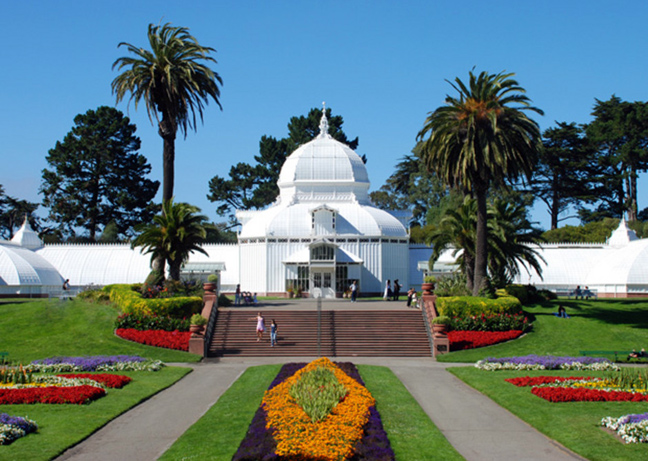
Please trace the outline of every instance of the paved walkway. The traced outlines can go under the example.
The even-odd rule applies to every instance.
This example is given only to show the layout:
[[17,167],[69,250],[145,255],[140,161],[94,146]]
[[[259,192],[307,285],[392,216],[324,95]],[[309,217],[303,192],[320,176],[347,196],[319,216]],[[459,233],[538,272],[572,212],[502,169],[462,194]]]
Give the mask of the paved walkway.
[[[387,366],[395,373],[454,447],[469,461],[506,460],[569,461],[583,459],[545,436],[482,394],[469,387],[444,369],[449,366],[462,366],[458,364],[439,363],[430,358],[354,358],[335,357],[340,361]],[[90,461],[155,460],[165,452],[179,436],[203,415],[248,366],[263,364],[313,360],[307,357],[245,359],[209,359],[203,363],[178,366],[192,366],[195,370],[177,383],[114,420],[83,442],[64,453],[58,460]]]

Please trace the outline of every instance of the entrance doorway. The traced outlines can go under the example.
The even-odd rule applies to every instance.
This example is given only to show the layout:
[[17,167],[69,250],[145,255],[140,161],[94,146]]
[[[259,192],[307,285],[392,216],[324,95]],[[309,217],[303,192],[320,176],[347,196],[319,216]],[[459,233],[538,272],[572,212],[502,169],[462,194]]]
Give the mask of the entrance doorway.
[[312,297],[333,298],[336,296],[334,284],[334,274],[333,270],[311,269],[312,279]]

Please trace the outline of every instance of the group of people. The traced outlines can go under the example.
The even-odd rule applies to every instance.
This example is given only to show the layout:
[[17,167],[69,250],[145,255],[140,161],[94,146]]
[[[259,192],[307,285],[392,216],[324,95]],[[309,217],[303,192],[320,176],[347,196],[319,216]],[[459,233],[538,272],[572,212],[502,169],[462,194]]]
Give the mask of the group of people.
[[400,290],[402,286],[397,278],[392,285],[391,280],[387,280],[385,286],[383,300],[387,301],[391,300],[398,301],[400,294]]
[[[256,320],[257,323],[256,328],[257,342],[262,341],[265,328],[265,320],[261,312],[258,312],[256,317],[253,317],[248,320]],[[273,318],[270,328],[270,344],[272,348],[277,344],[277,338],[278,326],[275,320]]]
[[237,284],[235,294],[235,299],[234,304],[237,305],[245,304],[246,305],[254,305],[258,304],[257,293],[252,294],[251,292],[247,291],[241,291],[240,284]]
[[579,296],[582,299],[588,299],[595,296],[586,285],[584,289],[581,289],[580,285],[578,286],[577,286],[573,293],[575,298],[575,299],[579,299]]

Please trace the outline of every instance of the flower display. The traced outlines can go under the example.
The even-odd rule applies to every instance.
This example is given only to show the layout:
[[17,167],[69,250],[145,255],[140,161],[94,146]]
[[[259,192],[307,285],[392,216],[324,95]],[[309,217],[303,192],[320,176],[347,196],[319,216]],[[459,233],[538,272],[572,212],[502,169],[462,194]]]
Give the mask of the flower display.
[[130,377],[122,375],[104,374],[93,374],[85,373],[83,374],[73,374],[57,375],[60,377],[67,379],[88,379],[96,382],[101,384],[106,387],[111,388],[121,388],[127,384],[132,380]]
[[[267,414],[266,428],[273,430],[273,435],[277,443],[276,453],[281,456],[318,459],[331,461],[349,458],[352,454],[354,445],[362,436],[363,428],[369,417],[369,407],[376,403],[368,390],[353,380],[327,359],[323,358],[312,362],[287,380],[267,392],[262,401]],[[293,383],[297,381],[302,374],[317,367],[326,367],[332,370],[340,383],[348,389],[348,394],[323,421],[314,423],[290,395],[289,390]]]
[[160,361],[153,361],[137,356],[117,355],[115,356],[98,356],[76,357],[56,357],[37,360],[26,366],[24,370],[32,372],[57,373],[87,371],[158,371],[165,365]]
[[450,326],[452,330],[467,331],[500,332],[515,330],[527,331],[531,329],[532,325],[523,313],[516,314],[502,313],[482,313],[479,315],[467,315],[459,317],[454,317],[451,319]]
[[[334,459],[329,456],[321,458],[309,453],[304,453],[294,456],[284,456],[277,453],[277,442],[273,435],[277,432],[266,424],[266,410],[265,405],[261,405],[254,416],[247,433],[234,456],[232,461],[249,461],[263,459],[269,461],[275,461],[291,459],[312,460]],[[374,406],[370,406],[369,413],[362,435],[353,448],[353,461],[394,461],[395,456],[391,447],[378,412]],[[282,384],[300,370],[304,369],[306,363],[288,363],[283,366],[269,387],[269,391]],[[339,370],[343,372],[359,385],[365,387],[356,367],[351,362],[335,363]]]
[[490,357],[476,362],[475,367],[489,371],[504,370],[547,370],[551,369],[576,370],[619,370],[619,367],[607,359],[595,357],[571,357],[541,356],[533,354],[525,356],[497,358]]
[[535,395],[551,402],[579,402],[586,401],[590,402],[599,401],[626,401],[635,402],[648,401],[648,395],[639,393],[584,388],[560,387],[533,387],[531,392]]
[[550,384],[560,382],[571,381],[592,380],[597,378],[587,377],[569,377],[549,376],[545,376],[531,377],[528,376],[524,377],[510,378],[504,380],[519,387],[536,386],[544,384]]
[[104,396],[106,392],[103,388],[89,385],[81,385],[83,386],[65,387],[58,386],[40,387],[18,388],[12,389],[0,388],[0,404],[31,404],[35,403],[58,404],[85,404]]
[[17,439],[25,436],[32,432],[36,432],[38,428],[36,422],[22,417],[11,416],[6,413],[0,413],[0,445],[7,445]]
[[648,401],[647,390],[619,384],[618,380],[614,378],[579,377],[567,377],[545,376],[531,377],[525,377],[511,378],[504,380],[519,387],[531,385],[533,394],[546,400],[553,402],[612,401],[630,401],[635,402]]
[[454,330],[447,333],[451,350],[460,350],[469,349],[487,346],[510,340],[517,338],[523,334],[523,330],[497,331],[464,331]]
[[185,351],[188,351],[191,332],[156,330],[138,330],[137,329],[116,329],[116,335],[122,338],[139,343],[153,346]]
[[641,414],[635,414],[625,415],[618,418],[610,417],[606,417],[601,420],[601,425],[604,427],[614,431],[627,443],[648,443],[648,413],[643,413]]

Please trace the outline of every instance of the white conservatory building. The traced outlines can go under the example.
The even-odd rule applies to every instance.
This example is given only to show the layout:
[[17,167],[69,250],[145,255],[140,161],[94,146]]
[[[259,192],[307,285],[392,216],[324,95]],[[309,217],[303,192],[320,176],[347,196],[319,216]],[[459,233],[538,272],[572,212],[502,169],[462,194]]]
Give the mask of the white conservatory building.
[[318,137],[300,147],[287,158],[280,173],[278,184],[280,194],[275,203],[267,209],[258,211],[239,211],[236,215],[242,226],[239,236],[240,262],[240,284],[247,291],[268,294],[283,294],[289,290],[308,292],[311,297],[334,297],[344,292],[355,279],[362,294],[380,294],[386,280],[398,279],[405,288],[409,283],[409,237],[406,225],[393,215],[371,205],[368,193],[370,185],[366,168],[361,158],[346,145],[333,139],[328,133],[328,121],[323,115]]
[[[322,116],[319,137],[301,146],[287,158],[280,173],[278,184],[280,193],[274,204],[264,210],[236,212],[241,226],[237,244],[207,244],[202,247],[208,254],[193,253],[182,271],[183,277],[204,281],[208,273],[218,273],[221,292],[232,293],[238,283],[242,290],[263,295],[287,296],[290,291],[321,297],[338,297],[356,280],[361,296],[381,294],[386,281],[399,279],[404,292],[411,286],[419,289],[432,250],[422,245],[409,244],[408,214],[383,211],[373,206],[368,195],[370,185],[365,165],[355,152],[329,135],[327,118]],[[59,296],[64,279],[69,279],[73,290],[116,283],[142,283],[150,271],[150,256],[127,244],[64,244],[44,245],[26,221],[10,242],[0,240],[0,296]],[[648,239],[638,239],[623,221],[605,244],[547,244],[536,248],[544,260],[542,277],[524,267],[516,282],[564,293],[585,285],[601,297],[625,297],[648,296]],[[443,253],[433,268],[434,275],[445,275],[456,268],[451,250]]]

